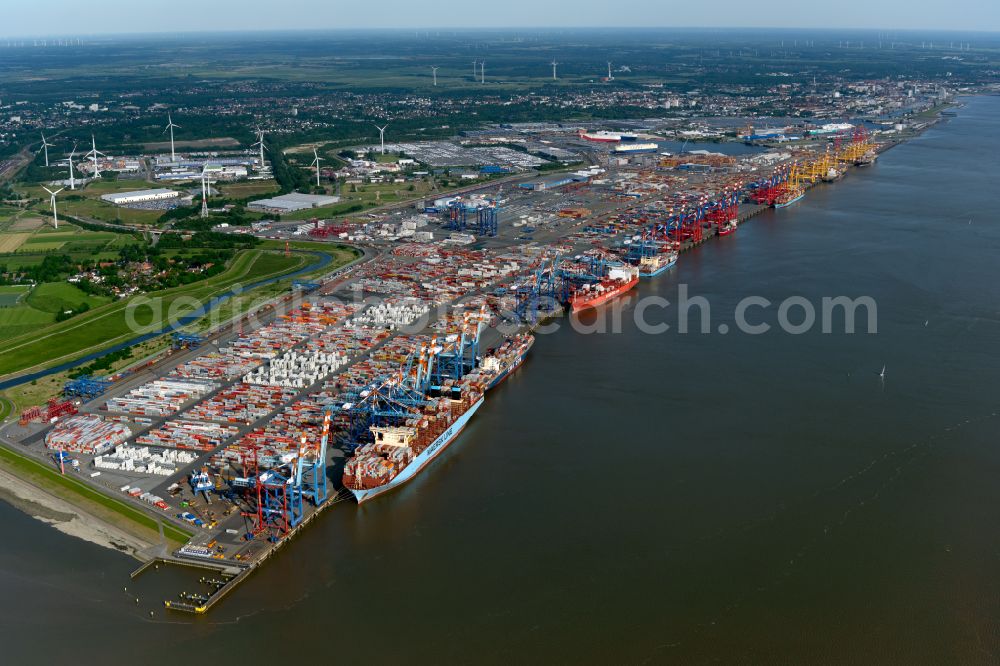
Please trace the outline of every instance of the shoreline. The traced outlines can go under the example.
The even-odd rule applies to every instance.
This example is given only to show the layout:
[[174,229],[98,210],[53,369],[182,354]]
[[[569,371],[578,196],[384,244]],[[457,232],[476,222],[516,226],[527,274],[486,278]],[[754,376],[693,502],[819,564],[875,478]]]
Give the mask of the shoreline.
[[75,504],[58,497],[44,489],[21,479],[0,467],[0,500],[31,517],[65,534],[121,553],[142,561],[149,559],[144,553],[156,545],[127,532],[97,517]]

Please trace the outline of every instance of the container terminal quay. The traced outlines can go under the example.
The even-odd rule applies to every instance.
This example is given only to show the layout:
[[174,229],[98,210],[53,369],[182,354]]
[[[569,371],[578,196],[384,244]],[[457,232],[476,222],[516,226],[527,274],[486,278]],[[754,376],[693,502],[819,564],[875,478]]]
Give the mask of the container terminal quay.
[[364,248],[362,259],[314,282],[297,282],[288,296],[211,335],[178,333],[171,353],[144,371],[115,382],[87,377],[67,383],[65,397],[25,413],[1,432],[7,447],[53,466],[99,491],[195,534],[182,548],[147,551],[137,576],[161,561],[206,569],[200,588],[163,601],[171,611],[204,613],[239,584],[328,508],[342,510],[367,501],[393,501],[390,491],[423,475],[437,474],[433,460],[449,446],[474,446],[461,432],[480,409],[490,409],[490,393],[530,358],[533,327],[546,319],[609,306],[643,280],[656,280],[703,242],[739,242],[739,226],[763,210],[793,207],[814,186],[826,186],[873,162],[893,142],[858,124],[816,141],[732,155],[703,151],[677,155],[661,152],[638,137],[614,132],[579,133],[566,144],[588,155],[590,166],[563,173],[503,179],[430,200],[353,219],[276,223],[253,232],[272,239],[329,240]]

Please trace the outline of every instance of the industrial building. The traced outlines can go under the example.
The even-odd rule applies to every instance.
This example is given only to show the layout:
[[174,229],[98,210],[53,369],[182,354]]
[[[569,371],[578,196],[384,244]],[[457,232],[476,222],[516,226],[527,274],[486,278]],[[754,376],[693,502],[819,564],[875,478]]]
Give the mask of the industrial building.
[[331,205],[340,201],[340,197],[336,196],[301,194],[295,192],[267,199],[251,201],[248,205],[248,209],[278,214]]
[[162,189],[150,189],[127,192],[113,193],[101,195],[101,199],[118,206],[144,202],[158,201],[175,198],[180,194],[174,190]]

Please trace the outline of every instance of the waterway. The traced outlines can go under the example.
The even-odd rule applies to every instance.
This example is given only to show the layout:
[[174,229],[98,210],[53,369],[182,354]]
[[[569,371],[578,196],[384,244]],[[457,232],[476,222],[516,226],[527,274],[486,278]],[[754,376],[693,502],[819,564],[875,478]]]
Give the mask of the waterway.
[[[581,334],[567,327],[540,338],[523,369],[492,394],[457,444],[406,488],[359,508],[344,504],[329,511],[206,617],[166,615],[159,603],[199,574],[161,570],[134,583],[126,578],[135,562],[68,537],[0,505],[7,540],[0,550],[0,637],[9,663],[120,661],[153,664],[229,659],[420,663],[993,663],[1000,649],[1000,446],[1000,356],[994,350],[1000,331],[1000,229],[993,208],[995,170],[986,168],[1000,151],[1000,98],[977,98],[953,118],[835,185],[816,188],[799,204],[752,219],[735,233],[682,256],[675,270],[641,286],[637,295],[675,299],[681,282],[712,303],[712,331],[729,322],[740,298],[871,296],[878,304],[877,334],[769,333],[643,334],[626,315],[620,334]],[[775,313],[757,308],[752,320],[776,322]]]

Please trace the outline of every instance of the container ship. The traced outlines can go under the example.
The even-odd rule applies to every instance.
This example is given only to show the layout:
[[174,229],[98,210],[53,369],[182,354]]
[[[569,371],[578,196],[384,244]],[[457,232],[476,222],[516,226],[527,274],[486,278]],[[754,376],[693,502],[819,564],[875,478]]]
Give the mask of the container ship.
[[718,226],[718,236],[724,236],[729,235],[735,232],[738,223],[736,218],[732,218],[720,223]]
[[412,479],[455,440],[484,401],[483,392],[476,384],[467,382],[456,388],[459,392],[451,391],[445,396],[431,399],[421,414],[408,419],[401,425],[373,426],[369,429],[374,441],[356,449],[355,454],[345,465],[342,479],[344,487],[352,493],[359,504],[391,490]]
[[519,334],[504,341],[498,348],[491,350],[487,356],[483,358],[480,367],[482,372],[489,378],[486,389],[490,390],[504,381],[507,377],[521,366],[534,343],[535,339],[531,334]]
[[625,144],[616,146],[612,152],[616,154],[637,154],[658,152],[659,148],[659,145],[655,143],[627,143]]
[[611,266],[606,277],[596,283],[589,283],[576,290],[569,298],[569,304],[573,312],[597,307],[633,289],[639,281],[639,269],[631,265]]
[[676,264],[678,256],[677,252],[671,250],[666,252],[656,254],[649,256],[644,256],[639,259],[638,269],[640,278],[649,278],[658,276]]
[[597,142],[614,143],[634,141],[638,138],[633,134],[603,131],[593,132],[588,132],[581,130],[578,135],[581,138],[590,141]]
[[774,202],[774,207],[777,209],[783,208],[791,205],[803,198],[805,194],[804,188],[799,187],[786,190],[777,196]]
[[864,167],[872,165],[876,161],[878,157],[878,153],[874,151],[869,151],[860,157],[854,162],[855,166],[860,167]]

